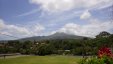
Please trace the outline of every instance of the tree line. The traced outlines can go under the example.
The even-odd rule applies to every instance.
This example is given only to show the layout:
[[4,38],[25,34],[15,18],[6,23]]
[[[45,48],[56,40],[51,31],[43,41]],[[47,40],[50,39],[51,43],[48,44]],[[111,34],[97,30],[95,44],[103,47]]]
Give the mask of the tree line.
[[88,38],[84,37],[83,39],[58,39],[50,40],[34,41],[36,40],[32,41],[26,41],[22,42],[18,40],[11,40],[6,43],[0,43],[0,54],[4,54],[17,53],[26,54],[31,55],[29,54],[36,55],[49,55],[53,54],[62,55],[96,55],[99,48],[103,46],[106,46],[112,49],[113,49],[113,34],[111,34],[107,32],[104,31],[102,32],[95,37],[97,38]]

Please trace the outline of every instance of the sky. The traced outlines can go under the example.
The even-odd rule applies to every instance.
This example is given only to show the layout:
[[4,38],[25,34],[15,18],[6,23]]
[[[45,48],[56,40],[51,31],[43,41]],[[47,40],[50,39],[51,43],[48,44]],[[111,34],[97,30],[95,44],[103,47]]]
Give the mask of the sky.
[[[0,40],[3,40],[29,37],[36,36],[45,36],[53,34],[57,32],[63,32],[69,34],[77,35],[81,36],[94,37],[102,31],[106,31],[112,33],[113,33],[113,20],[112,16],[113,8],[113,0],[75,0],[0,0]],[[5,36],[6,35],[14,36],[16,37],[13,37]],[[4,35],[2,34],[6,34]]]

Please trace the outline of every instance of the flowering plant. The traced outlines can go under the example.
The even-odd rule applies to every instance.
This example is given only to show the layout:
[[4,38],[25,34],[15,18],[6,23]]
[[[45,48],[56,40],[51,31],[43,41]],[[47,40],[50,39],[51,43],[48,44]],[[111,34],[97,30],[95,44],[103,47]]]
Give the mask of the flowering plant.
[[106,47],[103,47],[99,49],[98,52],[98,57],[101,58],[104,56],[107,56],[112,58],[112,56],[113,56],[110,48]]
[[98,55],[95,57],[88,58],[84,58],[78,63],[81,64],[113,64],[113,55],[110,48],[106,47],[101,47],[98,51]]

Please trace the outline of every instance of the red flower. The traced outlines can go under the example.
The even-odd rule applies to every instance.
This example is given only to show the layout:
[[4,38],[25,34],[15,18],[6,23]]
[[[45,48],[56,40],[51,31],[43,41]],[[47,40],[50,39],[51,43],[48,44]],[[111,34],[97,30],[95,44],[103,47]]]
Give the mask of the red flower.
[[103,47],[99,49],[98,54],[99,59],[100,58],[104,56],[105,55],[111,57],[112,57],[112,54],[110,48],[104,47]]

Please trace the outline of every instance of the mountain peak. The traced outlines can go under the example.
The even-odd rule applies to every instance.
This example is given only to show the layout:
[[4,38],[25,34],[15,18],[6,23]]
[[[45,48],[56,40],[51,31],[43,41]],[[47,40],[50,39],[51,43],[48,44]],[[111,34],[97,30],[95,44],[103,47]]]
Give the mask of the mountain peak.
[[51,35],[53,35],[57,36],[57,35],[61,36],[62,35],[69,35],[69,34],[62,32],[57,32]]
[[39,40],[45,40],[58,39],[83,39],[84,37],[83,36],[79,36],[71,34],[69,34],[62,32],[57,32],[53,34],[48,36],[38,36],[27,38],[21,39],[24,40],[32,40],[30,41]]

